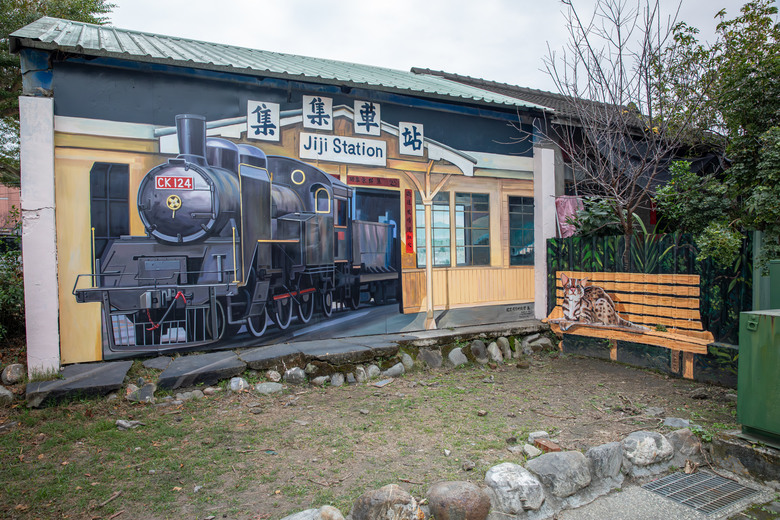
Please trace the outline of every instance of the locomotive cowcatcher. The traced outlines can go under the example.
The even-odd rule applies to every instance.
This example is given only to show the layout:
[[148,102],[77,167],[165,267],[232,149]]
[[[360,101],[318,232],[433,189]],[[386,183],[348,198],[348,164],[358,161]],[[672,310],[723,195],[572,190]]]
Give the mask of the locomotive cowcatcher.
[[[355,310],[361,303],[361,283],[373,293],[396,293],[398,274],[389,264],[393,235],[391,223],[352,221],[352,188],[315,167],[292,158],[265,155],[259,148],[218,138],[207,138],[205,117],[188,114],[175,116],[180,155],[150,170],[139,184],[137,206],[147,237],[123,236],[112,241],[95,264],[93,273],[78,276],[73,292],[78,302],[102,302],[104,345],[110,358],[134,353],[202,346],[236,335],[243,325],[255,338],[264,335],[269,320],[280,330],[288,329],[295,315],[300,323],[308,323],[316,312],[328,318],[339,304]],[[79,288],[81,278],[91,278],[90,288]]]

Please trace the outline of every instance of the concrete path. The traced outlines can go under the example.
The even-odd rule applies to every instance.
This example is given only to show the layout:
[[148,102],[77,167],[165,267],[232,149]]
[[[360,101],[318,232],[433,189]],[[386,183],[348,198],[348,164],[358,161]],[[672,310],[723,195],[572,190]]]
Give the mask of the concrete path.
[[[720,520],[728,518],[754,504],[759,504],[772,500],[774,493],[764,488],[761,493],[740,501],[718,512],[709,515],[700,512],[638,486],[632,486],[599,498],[590,504],[576,509],[564,511],[557,515],[557,520],[657,520],[661,519],[676,520]],[[744,483],[752,487],[757,487],[756,483]]]

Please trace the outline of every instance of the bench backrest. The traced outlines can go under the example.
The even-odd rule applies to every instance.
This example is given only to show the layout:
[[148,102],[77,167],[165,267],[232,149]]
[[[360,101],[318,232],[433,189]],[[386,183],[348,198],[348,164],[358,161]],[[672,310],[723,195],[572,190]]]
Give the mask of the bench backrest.
[[556,271],[556,305],[561,307],[563,299],[561,277],[562,273],[573,279],[587,279],[589,284],[603,288],[612,299],[620,316],[634,323],[652,328],[659,325],[685,333],[695,333],[703,331],[699,310],[700,280],[699,275],[585,272],[569,271]]

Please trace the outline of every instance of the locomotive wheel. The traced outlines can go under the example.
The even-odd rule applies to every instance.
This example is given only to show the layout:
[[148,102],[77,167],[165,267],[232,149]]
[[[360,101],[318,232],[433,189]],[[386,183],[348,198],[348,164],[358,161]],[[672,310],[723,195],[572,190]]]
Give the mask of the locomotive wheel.
[[[213,309],[208,309],[205,314],[205,318],[206,332],[211,336],[214,341],[219,340],[225,335],[226,327],[226,320],[224,306],[221,300],[218,299]],[[212,331],[212,318],[211,314],[212,310],[215,312],[217,324],[216,325],[216,331]]]
[[296,307],[297,315],[299,319],[302,323],[308,323],[311,319],[313,315],[315,304],[315,292],[307,292],[298,296],[298,303]]
[[361,284],[357,283],[352,286],[351,291],[351,296],[348,300],[347,303],[350,309],[355,310],[360,306],[360,285]]
[[270,311],[271,318],[276,325],[281,330],[285,330],[289,327],[292,318],[293,304],[292,298],[288,297],[271,302],[271,313]]
[[330,317],[333,312],[333,292],[328,286],[325,291],[321,293],[320,301],[323,313],[325,317]]
[[265,332],[267,328],[267,319],[268,313],[266,308],[264,307],[261,314],[257,316],[251,316],[247,317],[247,326],[251,334],[256,337],[261,337]]

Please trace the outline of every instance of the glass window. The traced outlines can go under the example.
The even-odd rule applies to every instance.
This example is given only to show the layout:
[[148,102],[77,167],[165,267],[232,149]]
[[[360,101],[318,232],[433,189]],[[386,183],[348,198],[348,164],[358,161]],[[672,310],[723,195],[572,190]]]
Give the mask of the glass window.
[[90,172],[90,200],[91,224],[95,231],[95,258],[100,258],[110,240],[129,234],[129,167],[125,164],[95,163]]
[[509,213],[510,257],[510,265],[534,265],[534,202],[532,197],[514,197],[510,196],[508,199]]
[[490,265],[489,194],[455,193],[455,219],[456,257],[458,266]]
[[[432,243],[433,267],[450,266],[450,215],[449,192],[439,192],[434,198],[432,205]],[[416,209],[416,225],[417,263],[418,267],[425,267],[426,263],[424,206],[420,195],[417,191],[415,195]]]

